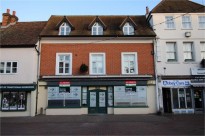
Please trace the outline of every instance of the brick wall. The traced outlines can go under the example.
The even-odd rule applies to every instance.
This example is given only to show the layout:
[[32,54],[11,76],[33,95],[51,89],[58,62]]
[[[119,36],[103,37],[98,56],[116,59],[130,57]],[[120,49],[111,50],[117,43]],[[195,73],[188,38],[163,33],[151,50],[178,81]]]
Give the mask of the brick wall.
[[148,43],[137,43],[139,44],[133,43],[124,44],[112,43],[105,43],[103,44],[42,44],[41,51],[41,60],[40,75],[42,76],[55,75],[56,57],[56,53],[72,53],[73,60],[72,69],[72,74],[75,75],[80,75],[79,70],[81,64],[84,63],[88,65],[89,67],[89,53],[102,52],[106,54],[106,74],[109,75],[120,75],[121,73],[121,52],[137,52],[138,54],[138,74],[141,75],[145,74],[149,74],[153,75],[154,73],[154,61],[153,56],[151,53],[153,50],[153,45]]

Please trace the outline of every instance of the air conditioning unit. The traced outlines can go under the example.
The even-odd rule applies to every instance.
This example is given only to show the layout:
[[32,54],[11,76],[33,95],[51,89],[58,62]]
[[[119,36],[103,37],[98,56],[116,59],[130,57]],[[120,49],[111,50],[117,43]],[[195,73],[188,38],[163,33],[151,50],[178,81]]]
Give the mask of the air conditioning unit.
[[190,37],[191,36],[191,32],[185,32],[185,37]]

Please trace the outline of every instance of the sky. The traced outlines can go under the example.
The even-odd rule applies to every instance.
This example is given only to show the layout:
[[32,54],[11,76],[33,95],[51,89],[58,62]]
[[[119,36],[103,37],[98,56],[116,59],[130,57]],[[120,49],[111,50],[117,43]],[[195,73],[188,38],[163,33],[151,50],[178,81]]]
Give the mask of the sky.
[[[0,14],[1,12],[0,21],[1,23],[2,19],[2,13],[6,13],[6,9],[10,9],[10,11],[11,15],[13,11],[16,11],[16,15],[19,19],[19,22],[40,21],[47,21],[50,17],[52,15],[144,15],[145,13],[146,6],[148,6],[150,10],[160,2],[162,0],[0,0]],[[205,0],[191,0],[194,2],[204,5],[205,1]]]

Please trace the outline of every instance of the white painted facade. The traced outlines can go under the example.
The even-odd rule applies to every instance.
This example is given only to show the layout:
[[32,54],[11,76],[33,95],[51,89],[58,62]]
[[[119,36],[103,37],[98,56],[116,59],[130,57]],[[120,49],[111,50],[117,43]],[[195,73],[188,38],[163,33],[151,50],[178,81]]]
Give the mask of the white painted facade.
[[[201,56],[201,44],[205,42],[205,28],[203,28],[203,29],[199,27],[199,16],[205,16],[205,13],[188,13],[190,14],[182,13],[151,13],[151,15],[149,19],[150,24],[152,27],[157,36],[156,40],[155,41],[155,61],[156,71],[157,81],[158,83],[156,88],[158,88],[158,93],[157,91],[158,97],[158,102],[157,108],[158,106],[158,111],[163,110],[163,93],[162,88],[164,87],[160,84],[167,78],[168,78],[175,81],[180,80],[187,80],[184,77],[190,78],[193,74],[191,73],[191,69],[196,68],[201,68],[201,67],[200,63],[203,58]],[[187,42],[191,42],[193,46],[193,61],[185,62],[184,57],[184,52],[183,45]],[[176,57],[176,61],[172,62],[168,62],[167,59],[167,43],[175,43]],[[191,20],[191,28],[189,29],[184,29],[182,26],[182,16],[186,15],[184,16],[190,16]],[[165,17],[168,16],[172,16],[173,18],[174,25],[174,29],[168,29],[166,25],[166,21]],[[188,110],[194,110],[195,106],[194,105],[194,89],[189,86],[192,90],[192,103],[193,107],[191,109],[187,109],[183,112],[187,114]],[[174,109],[173,98],[171,102],[172,104],[172,112],[175,113],[184,113],[182,112]],[[184,87],[177,86],[173,86],[169,88],[179,88],[177,89],[184,88]],[[201,90],[203,94],[204,97],[205,95],[205,91],[202,87]],[[171,97],[173,97],[172,91],[171,93]],[[204,100],[201,101],[205,101],[205,99],[202,97]],[[204,104],[203,107],[205,106]]]
[[[37,67],[38,55],[34,47],[30,48],[25,48],[21,47],[23,48],[0,48],[0,62],[8,62],[13,61],[17,62],[17,73],[11,74],[1,73],[0,76],[0,84],[3,85],[18,85],[16,86],[31,84],[37,84]],[[26,110],[20,111],[15,110],[13,111],[6,111],[0,110],[0,115],[1,117],[26,116],[35,116],[36,102],[36,89],[32,91],[26,91]],[[3,100],[2,91],[0,91],[0,96],[1,100],[0,102],[1,108]],[[10,92],[9,88],[8,90],[3,92]],[[20,90],[19,90],[15,92],[22,91]],[[14,91],[16,90],[11,90]]]

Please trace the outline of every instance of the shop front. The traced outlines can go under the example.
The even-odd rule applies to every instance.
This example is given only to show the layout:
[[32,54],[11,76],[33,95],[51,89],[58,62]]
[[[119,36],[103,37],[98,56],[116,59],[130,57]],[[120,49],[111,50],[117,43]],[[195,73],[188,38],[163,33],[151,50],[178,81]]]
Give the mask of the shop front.
[[156,113],[156,110],[155,88],[154,84],[148,84],[150,83],[148,79],[142,80],[137,80],[133,78],[133,79],[89,79],[59,79],[51,81],[52,80],[45,82],[41,82],[39,86],[39,95],[38,110],[43,109],[44,112],[41,114],[52,115],[71,115],[94,114],[141,114]]
[[197,88],[192,86],[192,82],[189,80],[162,80],[161,82],[163,97],[163,103],[164,113],[184,114],[189,114],[198,113],[198,111],[202,111],[201,112],[204,110],[203,103],[203,88]]
[[1,101],[0,106],[1,104],[1,109],[0,113],[1,117],[20,116],[35,116],[36,102],[36,84],[1,84],[0,87],[0,95]]

